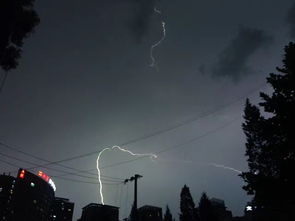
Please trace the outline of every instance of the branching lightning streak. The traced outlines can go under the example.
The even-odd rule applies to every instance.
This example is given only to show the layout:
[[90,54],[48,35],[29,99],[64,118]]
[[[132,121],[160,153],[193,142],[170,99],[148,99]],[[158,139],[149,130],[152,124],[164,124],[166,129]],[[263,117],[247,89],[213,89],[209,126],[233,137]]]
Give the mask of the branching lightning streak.
[[[166,37],[166,28],[165,24],[166,25],[164,21],[160,22],[162,23],[162,38],[157,42],[151,46],[150,50],[150,54],[151,62],[150,67],[154,67],[156,66],[156,62],[155,58],[153,54],[153,50],[163,42],[161,41],[164,41]],[[160,14],[161,16],[161,11],[156,8],[154,8],[154,12]]]
[[119,146],[115,146],[111,147],[105,148],[103,150],[99,152],[96,162],[96,166],[98,175],[99,186],[99,190],[101,202],[104,206],[104,200],[102,188],[101,173],[99,166],[99,161],[101,156],[104,151],[108,150],[112,150],[117,149],[123,152],[125,152],[133,156],[141,156],[141,157],[145,156],[149,156],[152,160],[157,158],[157,155],[153,154],[140,154],[134,153],[130,151]]
[[215,163],[207,162],[200,162],[188,160],[181,160],[177,159],[169,160],[164,160],[163,157],[161,161],[165,161],[184,163],[192,164],[203,165],[212,166],[214,167],[223,169],[232,171],[233,172],[240,174],[243,172],[239,170],[232,167],[231,167],[224,165]]
[[208,165],[211,165],[218,168],[221,168],[233,171],[234,172],[236,172],[240,174],[243,172],[241,171],[231,167],[219,164],[213,163],[208,163]]

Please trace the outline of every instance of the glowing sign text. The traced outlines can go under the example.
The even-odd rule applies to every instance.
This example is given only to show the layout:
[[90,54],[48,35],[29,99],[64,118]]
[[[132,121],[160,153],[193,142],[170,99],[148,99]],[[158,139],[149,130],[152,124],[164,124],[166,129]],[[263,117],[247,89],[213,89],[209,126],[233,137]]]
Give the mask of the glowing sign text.
[[56,191],[56,187],[54,183],[50,177],[43,172],[41,171],[39,171],[38,174],[38,176],[45,180],[45,181],[49,183],[49,185],[54,189],[52,190]]

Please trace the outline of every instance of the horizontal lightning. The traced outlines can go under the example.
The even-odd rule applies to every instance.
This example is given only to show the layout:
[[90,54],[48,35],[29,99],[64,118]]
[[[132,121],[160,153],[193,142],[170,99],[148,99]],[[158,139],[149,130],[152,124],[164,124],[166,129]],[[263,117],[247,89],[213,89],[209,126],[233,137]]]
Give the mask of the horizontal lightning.
[[209,165],[219,168],[221,168],[233,171],[234,172],[241,174],[243,172],[241,171],[231,167],[219,164],[213,163],[206,163]]
[[134,153],[129,150],[123,148],[119,146],[115,146],[111,147],[105,148],[103,150],[99,152],[96,162],[96,166],[98,175],[99,187],[99,191],[101,202],[101,204],[105,205],[104,204],[103,188],[101,178],[101,171],[99,167],[99,161],[104,151],[105,152],[107,150],[112,150],[116,149],[123,152],[127,153],[133,156],[147,156],[151,158],[152,160],[157,158],[157,155],[153,154],[144,154]]
[[185,163],[192,164],[203,165],[212,166],[218,168],[224,169],[227,170],[240,174],[243,172],[239,170],[232,167],[231,167],[224,165],[215,163],[207,162],[199,162],[187,160],[182,160],[176,159],[170,160],[169,158],[169,160],[161,158],[161,161],[172,162]]

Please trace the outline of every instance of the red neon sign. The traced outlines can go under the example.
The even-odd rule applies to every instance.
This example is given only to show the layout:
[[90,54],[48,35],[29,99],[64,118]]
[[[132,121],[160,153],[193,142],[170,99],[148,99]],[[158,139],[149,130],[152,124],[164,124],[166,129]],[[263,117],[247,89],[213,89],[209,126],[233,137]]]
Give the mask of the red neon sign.
[[19,178],[23,179],[25,175],[25,170],[21,170],[19,177]]
[[47,182],[49,182],[50,177],[45,174],[44,172],[40,171],[38,172],[38,176],[45,180]]

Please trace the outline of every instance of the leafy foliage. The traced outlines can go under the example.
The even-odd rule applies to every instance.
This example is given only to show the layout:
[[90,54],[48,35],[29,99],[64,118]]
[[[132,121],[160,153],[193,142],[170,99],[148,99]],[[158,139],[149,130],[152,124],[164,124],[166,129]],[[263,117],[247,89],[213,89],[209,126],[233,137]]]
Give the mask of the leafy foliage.
[[0,38],[0,67],[6,71],[16,68],[18,64],[18,60],[21,55],[23,43],[23,40],[28,37],[30,33],[34,30],[35,26],[39,24],[39,18],[37,14],[33,9],[34,1],[36,0],[0,0],[0,27],[1,31]]

